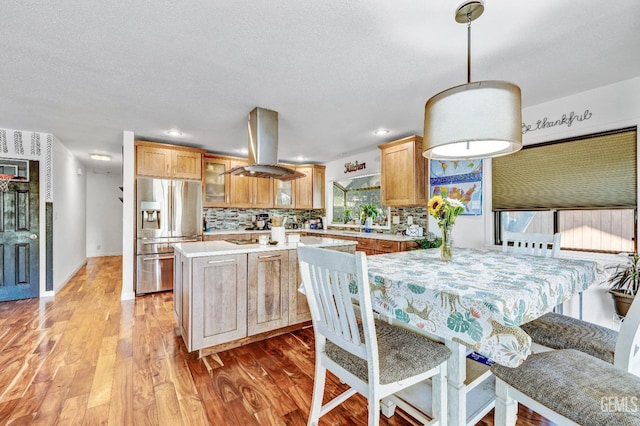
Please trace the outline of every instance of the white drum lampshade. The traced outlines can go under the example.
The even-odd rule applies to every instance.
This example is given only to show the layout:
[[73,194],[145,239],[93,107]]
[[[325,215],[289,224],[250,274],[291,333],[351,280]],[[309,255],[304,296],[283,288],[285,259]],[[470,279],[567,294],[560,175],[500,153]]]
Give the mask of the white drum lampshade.
[[512,83],[501,81],[477,81],[454,87],[439,93],[428,100],[425,107],[424,136],[423,141],[425,150],[423,156],[433,159],[471,159],[493,157],[510,154],[522,148],[521,111],[521,101],[520,88]]

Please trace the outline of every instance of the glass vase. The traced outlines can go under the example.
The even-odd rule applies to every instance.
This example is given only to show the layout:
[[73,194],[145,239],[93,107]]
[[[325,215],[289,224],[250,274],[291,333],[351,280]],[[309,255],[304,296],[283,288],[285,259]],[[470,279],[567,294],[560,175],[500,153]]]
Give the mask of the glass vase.
[[452,228],[447,226],[441,226],[442,236],[442,243],[440,247],[440,257],[442,261],[448,262],[452,260],[453,253],[453,249],[451,236],[451,232]]

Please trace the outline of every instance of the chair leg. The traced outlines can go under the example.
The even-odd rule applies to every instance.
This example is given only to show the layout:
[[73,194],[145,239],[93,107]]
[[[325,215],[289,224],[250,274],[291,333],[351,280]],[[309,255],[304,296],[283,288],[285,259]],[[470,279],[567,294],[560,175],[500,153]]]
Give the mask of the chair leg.
[[393,416],[395,412],[396,405],[392,400],[388,398],[385,398],[381,400],[380,404],[382,413],[385,417],[389,418]]
[[496,378],[496,385],[495,415],[494,420],[495,426],[515,426],[517,417],[518,403],[509,394],[509,386],[500,379]]
[[310,426],[317,426],[321,415],[323,397],[326,378],[326,368],[321,365],[320,361],[316,358],[316,364],[313,390],[310,413],[307,425]]
[[583,292],[580,292],[579,295],[579,319],[582,320],[583,318]]
[[380,418],[380,401],[377,395],[373,394],[374,395],[369,395],[368,404],[368,426],[379,426]]
[[432,409],[433,419],[437,420],[439,426],[447,426],[447,419],[448,415],[447,410],[447,392],[446,369],[445,365],[439,368],[439,373],[431,378],[432,384]]

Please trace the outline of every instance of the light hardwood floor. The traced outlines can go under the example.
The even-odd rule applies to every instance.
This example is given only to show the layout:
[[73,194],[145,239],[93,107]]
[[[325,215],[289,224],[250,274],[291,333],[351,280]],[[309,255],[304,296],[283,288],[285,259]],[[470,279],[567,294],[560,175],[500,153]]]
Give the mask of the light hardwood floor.
[[[242,425],[305,425],[313,382],[314,349],[312,329],[306,329],[199,359],[193,354],[186,353],[184,344],[175,331],[171,292],[139,297],[132,301],[120,301],[121,279],[121,257],[92,258],[54,298],[0,302],[0,425]],[[321,419],[321,425],[366,425],[366,400],[356,395]],[[521,408],[518,424],[526,426],[550,424],[534,413]],[[413,425],[400,414],[388,419],[382,417],[381,425]],[[330,376],[326,392],[334,396],[344,388]],[[491,412],[480,424],[493,425]]]

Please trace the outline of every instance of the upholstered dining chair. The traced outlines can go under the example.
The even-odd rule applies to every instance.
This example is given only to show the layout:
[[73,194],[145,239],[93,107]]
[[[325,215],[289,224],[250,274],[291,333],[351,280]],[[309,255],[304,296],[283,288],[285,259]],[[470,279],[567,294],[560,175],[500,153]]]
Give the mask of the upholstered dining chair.
[[[308,425],[317,425],[321,417],[357,392],[368,398],[368,426],[378,425],[380,416],[380,399],[389,399],[412,415],[411,407],[392,395],[400,390],[432,378],[432,419],[419,419],[430,425],[446,425],[446,362],[452,353],[443,345],[411,332],[374,319],[367,270],[367,258],[361,251],[353,254],[311,247],[298,247],[298,256],[303,286],[311,313],[316,347],[314,386]],[[351,388],[322,406],[327,369],[333,373]],[[357,304],[351,304],[354,297]]]
[[613,365],[575,349],[567,349],[533,354],[518,368],[509,368],[495,364],[491,369],[496,377],[496,393],[495,426],[515,425],[518,401],[554,422],[563,425],[605,426],[610,425],[640,425],[640,302],[635,300],[622,324],[615,348],[615,357]]
[[618,351],[618,345],[624,338],[623,331],[628,330],[633,320],[628,319],[630,314],[635,311],[640,312],[640,297],[635,297],[626,317],[622,324],[620,332],[578,319],[554,313],[548,313],[533,321],[524,324],[520,327],[529,335],[534,343],[533,348],[534,352],[540,352],[555,349],[576,349],[614,365],[616,356],[627,351]]

